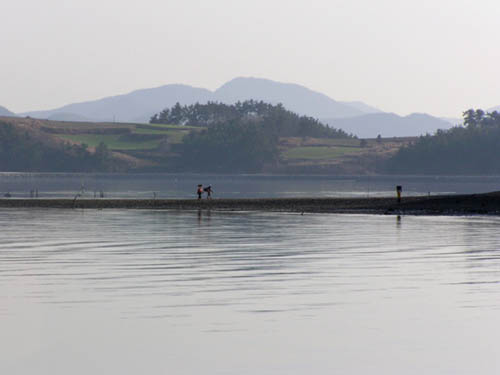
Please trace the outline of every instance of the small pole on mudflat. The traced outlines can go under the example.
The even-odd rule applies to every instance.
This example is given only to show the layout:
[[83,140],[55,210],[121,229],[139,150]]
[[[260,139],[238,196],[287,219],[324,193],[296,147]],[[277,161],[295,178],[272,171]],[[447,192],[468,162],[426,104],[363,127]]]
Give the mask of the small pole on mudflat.
[[397,200],[399,204],[401,201],[402,190],[402,186],[401,185],[397,185],[396,188],[397,196]]

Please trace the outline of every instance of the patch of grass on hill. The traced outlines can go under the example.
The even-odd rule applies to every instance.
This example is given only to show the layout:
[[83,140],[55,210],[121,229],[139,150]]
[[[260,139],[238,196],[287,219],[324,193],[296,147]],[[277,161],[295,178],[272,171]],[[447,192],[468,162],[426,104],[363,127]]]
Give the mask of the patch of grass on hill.
[[338,146],[340,147],[317,146],[306,146],[304,147],[296,147],[286,150],[282,155],[285,160],[299,159],[304,160],[325,160],[336,159],[348,155],[363,153],[363,149],[356,147],[346,147]]
[[143,141],[124,141],[120,140],[121,135],[113,135],[88,134],[68,135],[64,134],[62,135],[58,135],[59,138],[80,144],[84,143],[91,147],[96,147],[102,142],[106,144],[110,150],[148,150],[156,148],[162,140],[158,139]]
[[[61,132],[55,135],[59,138],[76,143],[84,143],[94,148],[102,142],[106,144],[110,150],[130,151],[141,150],[151,150],[156,148],[162,141],[161,136],[166,136],[168,144],[177,144],[182,143],[183,138],[194,127],[159,124],[148,125],[144,124],[126,124],[131,131],[131,134],[146,135],[157,135],[158,139],[140,140],[124,139],[123,135],[119,134],[65,134]],[[103,124],[89,123],[82,127],[89,130],[96,129],[102,129]],[[79,130],[83,128],[79,125],[73,125],[74,128],[79,126]],[[107,124],[109,128],[113,127],[113,124]],[[124,128],[124,124],[120,124],[120,128]]]
[[137,123],[136,128],[149,129],[155,128],[162,129],[169,129],[184,130],[201,129],[198,127],[190,126],[186,125],[182,125],[162,124],[138,124]]
[[360,143],[360,140],[358,139],[347,138],[343,139],[320,139],[310,138],[310,139],[302,144],[303,146],[307,146],[311,145],[312,146],[317,145],[326,146],[349,147],[359,147]]
[[169,130],[165,130],[159,129],[160,130],[146,129],[138,128],[132,131],[133,134],[146,134],[165,135],[172,134],[173,132]]
[[105,129],[128,128],[133,129],[137,126],[135,124],[123,123],[105,123],[83,122],[66,122],[60,121],[40,120],[41,125],[48,128],[59,129],[73,129],[84,130],[101,129]]
[[159,130],[147,129],[137,128],[131,133],[136,134],[146,134],[163,135],[167,137],[168,137],[168,143],[173,144],[177,144],[182,142],[182,138],[188,133],[186,131],[172,130]]

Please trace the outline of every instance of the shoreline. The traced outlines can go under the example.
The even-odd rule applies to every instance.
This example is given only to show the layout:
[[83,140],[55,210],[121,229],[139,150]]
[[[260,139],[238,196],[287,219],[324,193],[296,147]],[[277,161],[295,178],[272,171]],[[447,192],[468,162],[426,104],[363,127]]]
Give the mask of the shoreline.
[[404,197],[399,204],[395,198],[267,198],[241,199],[215,199],[209,200],[181,199],[78,199],[4,198],[0,199],[0,208],[38,208],[85,209],[118,209],[195,210],[240,211],[259,211],[309,213],[338,213],[361,214],[412,215],[500,215],[500,191],[482,194],[456,195],[439,195],[428,197]]

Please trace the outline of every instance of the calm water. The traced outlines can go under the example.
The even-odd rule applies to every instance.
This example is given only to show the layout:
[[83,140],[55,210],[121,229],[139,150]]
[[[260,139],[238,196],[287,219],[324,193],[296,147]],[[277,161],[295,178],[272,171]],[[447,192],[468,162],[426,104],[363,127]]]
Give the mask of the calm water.
[[0,374],[425,374],[499,374],[500,368],[500,217],[412,217],[263,213],[241,213],[111,210],[30,210],[0,210]]
[[90,198],[99,197],[101,192],[108,198],[186,198],[195,197],[196,187],[199,183],[213,186],[216,198],[303,197],[340,197],[393,196],[397,185],[403,185],[403,195],[417,195],[490,192],[500,190],[500,176],[453,177],[447,176],[282,176],[260,175],[160,174],[85,174],[17,173],[0,173],[0,198],[8,192],[15,198],[23,198],[30,197],[30,192],[37,190],[40,198],[74,197],[78,193],[82,193],[82,198]]

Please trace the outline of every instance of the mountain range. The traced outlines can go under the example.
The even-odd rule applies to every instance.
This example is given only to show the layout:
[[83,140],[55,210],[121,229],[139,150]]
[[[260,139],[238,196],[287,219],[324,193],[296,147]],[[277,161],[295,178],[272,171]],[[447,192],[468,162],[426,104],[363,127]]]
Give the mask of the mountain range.
[[252,78],[236,78],[223,85],[214,92],[214,100],[229,104],[250,99],[261,100],[273,104],[282,103],[285,108],[299,114],[319,118],[325,118],[329,117],[340,118],[357,116],[372,112],[379,112],[379,110],[360,102],[352,102],[352,103],[336,101],[326,95],[296,84],[284,83],[264,79]]
[[214,91],[181,84],[170,84],[159,87],[138,90],[122,95],[106,97],[101,99],[71,104],[51,110],[25,112],[20,115],[38,118],[66,121],[104,121],[127,122],[148,122],[152,115],[172,106],[178,102],[183,105],[216,101],[229,104],[250,99],[260,100],[273,104],[282,103],[285,108],[299,114],[314,117],[360,137],[371,137],[380,134],[385,137],[394,136],[415,136],[451,127],[450,123],[428,115],[413,114],[405,117],[383,112],[376,108],[359,101],[345,102],[334,100],[326,95],[297,84],[283,83],[261,78],[240,77],[227,82]]
[[230,104],[249,99],[261,100],[273,104],[283,103],[284,107],[299,114],[320,118],[326,117],[339,118],[356,116],[380,111],[361,102],[338,102],[325,95],[296,84],[282,83],[264,79],[250,78],[236,78],[226,83],[213,92],[207,89],[178,84],[165,85],[161,87],[137,90],[127,94],[109,97],[97,100],[72,104],[51,110],[27,112],[22,114],[33,117],[71,120],[72,115],[74,121],[108,121],[131,122],[148,122],[152,115],[179,102],[183,105],[189,105],[198,102],[216,101]]
[[186,85],[172,84],[154,88],[137,90],[127,94],[108,97],[96,100],[71,104],[51,110],[27,112],[22,115],[38,118],[49,118],[56,120],[63,116],[65,120],[78,121],[104,121],[129,122],[148,122],[151,116],[165,108],[173,106],[178,102],[182,104],[193,104],[197,102],[202,103],[212,99],[212,92],[206,89],[192,87]]
[[16,115],[14,113],[10,111],[6,108],[2,106],[0,106],[0,116],[5,116],[9,117],[14,116]]

